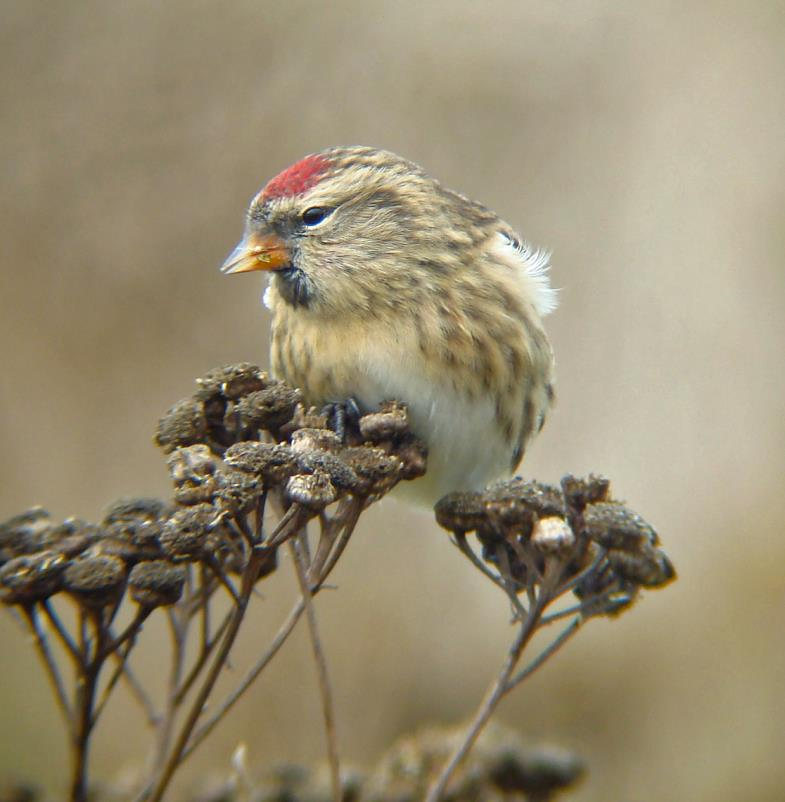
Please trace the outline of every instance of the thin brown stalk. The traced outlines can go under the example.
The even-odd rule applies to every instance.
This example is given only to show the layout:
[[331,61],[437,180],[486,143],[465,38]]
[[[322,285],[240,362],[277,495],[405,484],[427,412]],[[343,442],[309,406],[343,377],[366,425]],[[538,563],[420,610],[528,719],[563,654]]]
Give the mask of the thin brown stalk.
[[146,608],[139,608],[137,614],[122,635],[112,639],[111,630],[108,633],[110,641],[105,645],[100,659],[104,660],[110,652],[120,658],[116,660],[117,664],[101,695],[100,699],[96,705],[93,715],[93,726],[99,718],[120,678],[126,672],[128,656],[135,644],[137,635],[152,609]]
[[293,503],[283,515],[273,531],[265,541],[264,546],[269,549],[281,544],[290,537],[298,530],[303,523],[304,514],[299,505]]
[[129,640],[135,638],[147,618],[151,613],[154,608],[146,607],[139,607],[131,621],[123,632],[116,636],[112,637],[111,633],[111,629],[107,629],[110,639],[105,642],[101,656],[103,660],[109,653],[117,650]]
[[541,597],[521,624],[518,634],[509,649],[507,657],[498,675],[486,693],[474,717],[459,743],[427,793],[425,802],[437,802],[442,799],[448,783],[457,767],[466,756],[497,707],[500,701],[508,689],[508,683],[520,659],[522,653],[536,631],[544,605]]
[[514,620],[521,621],[525,620],[527,614],[527,610],[521,602],[515,586],[507,552],[503,545],[499,545],[496,549],[496,557],[500,564],[500,576],[502,580],[502,586],[506,593],[513,609]]
[[229,578],[225,573],[219,563],[212,555],[205,556],[205,565],[210,569],[232,598],[235,604],[239,604],[240,598],[238,592]]
[[[205,593],[201,603],[198,608],[200,620],[200,654],[203,654],[207,649],[210,642],[210,630],[211,626],[210,615],[210,595]],[[200,582],[201,586],[200,591],[209,581],[204,565],[200,565]]]
[[525,588],[530,608],[534,607],[536,603],[536,588],[538,581],[542,579],[540,572],[530,552],[525,545],[520,542],[515,533],[511,533],[507,539],[516,555],[526,569],[526,575]]
[[118,663],[122,670],[122,676],[126,683],[129,690],[143,709],[149,726],[153,727],[157,726],[160,717],[151,699],[125,658],[119,652],[115,652],[110,655]]
[[64,647],[66,651],[75,663],[77,667],[81,667],[83,663],[82,657],[78,648],[70,635],[63,625],[49,600],[44,600],[41,605],[47,618]]
[[594,573],[599,566],[606,557],[607,553],[605,549],[600,548],[594,560],[579,573],[558,587],[557,595],[562,595],[578,586],[585,578]]
[[[80,634],[80,646],[83,659],[83,669],[77,678],[75,705],[75,725],[71,742],[72,768],[71,802],[87,802],[88,796],[87,784],[90,735],[95,722],[94,709],[97,686],[104,659],[103,651],[106,638],[106,632],[99,614],[93,615],[80,608],[79,630]],[[94,640],[91,647],[89,630],[92,626]]]
[[248,523],[244,515],[238,513],[230,519],[230,523],[236,530],[248,547],[252,548],[258,541],[248,524]]
[[78,631],[79,635],[77,648],[82,663],[85,667],[90,661],[91,644],[88,630],[88,617],[85,610],[81,607],[78,608]]
[[195,730],[182,756],[183,761],[195,750],[250,686],[278,652],[290,635],[305,609],[305,603],[301,598],[293,607],[279,629],[269,647],[238,685],[215,710],[211,716]]
[[340,773],[340,766],[333,700],[325,654],[321,643],[311,590],[307,575],[307,569],[304,557],[305,546],[303,542],[306,536],[303,529],[297,538],[290,541],[290,547],[304,604],[313,654],[318,676],[327,748],[327,753],[330,770],[334,802],[342,802],[342,787]]
[[57,663],[49,648],[47,637],[41,626],[35,607],[29,606],[22,609],[34,636],[34,643],[39,652],[51,684],[55,693],[55,697],[63,715],[67,729],[71,732],[74,726],[74,719],[61,674],[58,668]]
[[175,700],[178,705],[181,703],[195,682],[213,650],[215,646],[220,640],[232,618],[233,612],[233,607],[227,613],[210,640],[200,648],[200,653],[190,669],[177,692]]
[[311,576],[320,574],[328,556],[335,542],[337,534],[337,528],[335,525],[335,519],[325,519],[323,516],[320,520],[320,532],[317,547],[309,566],[308,573]]
[[355,527],[364,507],[362,499],[354,498],[343,514],[338,536],[334,546],[325,560],[322,568],[317,562],[313,567],[318,569],[315,573],[311,571],[309,577],[313,595],[324,586],[324,583],[331,573],[349,542]]
[[510,678],[504,690],[504,694],[510,691],[530,676],[548,660],[552,656],[575,634],[582,624],[582,618],[576,617],[562,631],[543,651],[526,666],[514,676]]
[[[265,652],[250,669],[238,685],[215,710],[209,719],[196,729],[183,753],[183,761],[195,750],[247,690],[275,656],[288,638],[305,610],[305,601],[302,597],[292,608]],[[359,499],[353,499],[351,504],[346,508],[344,520],[339,523],[342,528],[341,533],[321,572],[315,576],[308,575],[312,596],[323,588],[325,582],[341,554],[347,545],[363,507]],[[318,567],[314,561],[311,570]]]
[[464,532],[456,532],[451,540],[479,571],[506,593],[508,592],[507,588],[502,580],[498,575],[493,573],[477,556],[468,541]]
[[255,511],[255,515],[254,538],[255,542],[259,542],[263,539],[264,515],[268,493],[265,489],[258,499]]
[[167,608],[166,612],[169,627],[171,646],[171,658],[165,705],[158,729],[153,764],[153,773],[157,774],[162,771],[169,751],[178,706],[177,695],[183,672],[188,625],[188,618],[184,622],[179,620],[177,609]]
[[203,712],[208,698],[221,672],[225,668],[231,650],[244,617],[257,577],[262,558],[262,554],[252,554],[243,574],[242,588],[239,595],[238,602],[233,609],[231,618],[209,670],[192,704],[173,747],[153,785],[150,795],[141,796],[149,802],[160,802],[176,770],[183,761],[186,748],[196,725]]

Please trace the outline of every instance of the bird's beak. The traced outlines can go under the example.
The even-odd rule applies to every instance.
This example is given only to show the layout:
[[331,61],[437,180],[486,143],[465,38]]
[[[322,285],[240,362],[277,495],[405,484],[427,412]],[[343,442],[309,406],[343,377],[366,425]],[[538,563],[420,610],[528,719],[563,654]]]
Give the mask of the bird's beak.
[[247,234],[225,261],[220,269],[223,274],[234,274],[259,270],[272,271],[290,265],[290,253],[284,241],[275,234],[261,236],[257,234]]

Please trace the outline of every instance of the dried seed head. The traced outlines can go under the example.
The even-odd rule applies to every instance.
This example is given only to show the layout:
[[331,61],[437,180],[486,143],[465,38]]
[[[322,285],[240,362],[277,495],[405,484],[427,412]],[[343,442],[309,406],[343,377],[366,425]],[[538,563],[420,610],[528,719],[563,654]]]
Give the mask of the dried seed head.
[[187,482],[175,488],[173,495],[176,502],[181,505],[186,506],[202,503],[209,503],[213,501],[219,489],[219,483],[215,476],[207,476],[202,483],[193,483]]
[[290,477],[286,486],[286,497],[293,503],[297,503],[312,510],[320,510],[335,501],[337,496],[336,491],[327,474],[322,472],[318,472],[310,474],[300,474]]
[[188,446],[201,442],[205,439],[207,431],[207,422],[205,418],[203,405],[198,401],[191,398],[187,398],[180,401],[170,408],[159,421],[155,437],[155,441],[167,454],[179,446]]
[[584,762],[572,753],[557,748],[539,747],[528,749],[524,752],[505,751],[495,755],[495,759],[488,762],[489,780],[506,795],[524,793],[525,798],[549,800],[556,791],[570,786],[576,782],[585,770]]
[[244,513],[250,510],[257,502],[264,489],[264,483],[261,477],[251,473],[227,468],[216,476],[216,502],[223,508],[234,514]]
[[161,549],[158,537],[163,530],[162,524],[158,522],[148,522],[140,526],[140,532],[132,534],[126,529],[118,528],[125,525],[115,524],[108,528],[105,535],[100,539],[92,544],[89,550],[91,554],[115,557],[121,560],[129,566],[145,560],[154,559],[160,556]]
[[[586,574],[574,590],[575,595],[583,600],[613,590],[620,590],[624,584],[620,582],[619,578],[613,571],[606,557],[590,573]],[[576,576],[587,568],[597,560],[598,556],[605,552],[596,544],[591,542],[581,562],[570,566],[572,576]]]
[[587,505],[610,500],[610,481],[603,476],[594,474],[581,478],[568,474],[562,478],[561,485],[565,498],[570,506],[582,511]]
[[486,511],[490,519],[505,526],[519,528],[526,537],[529,533],[536,519],[553,516],[561,517],[565,515],[563,496],[557,488],[532,481],[527,482],[519,478],[495,483],[487,488],[483,494]]
[[49,548],[58,552],[69,559],[73,558],[77,556],[90,548],[95,544],[96,540],[85,532],[64,537],[56,542],[50,542]]
[[269,384],[265,389],[250,393],[239,402],[236,409],[240,416],[241,425],[245,428],[253,428],[271,430],[276,430],[291,420],[297,405],[300,400],[300,392],[280,382],[276,381]]
[[[137,522],[141,520],[148,521],[155,521],[167,516],[169,508],[166,502],[156,498],[140,497],[142,498],[133,498],[121,499],[113,503],[107,510],[102,524],[107,525],[123,521],[130,521]],[[191,448],[207,448],[204,446],[195,446]]]
[[542,554],[565,554],[575,545],[575,535],[565,519],[555,516],[550,516],[536,520],[531,535],[531,542]]
[[167,460],[167,465],[176,489],[174,495],[176,501],[181,504],[188,505],[211,501],[216,491],[217,486],[215,473],[218,465],[218,460],[208,446],[200,444],[176,449]]
[[482,494],[475,492],[454,492],[446,495],[438,501],[435,507],[435,513],[436,519],[440,526],[450,531],[464,533],[474,531],[486,526],[487,522],[484,500]]
[[219,395],[230,400],[235,400],[254,392],[262,390],[267,386],[269,380],[267,374],[258,367],[249,363],[238,363],[217,368],[210,371],[202,377],[196,380],[197,388],[196,399],[205,400]]
[[52,527],[41,533],[40,549],[50,549],[58,552],[69,558],[75,557],[100,540],[105,534],[102,528],[78,519],[70,518],[60,524]]
[[206,398],[202,403],[207,434],[209,440],[222,446],[227,446],[232,443],[235,439],[228,429],[226,420],[229,403],[222,395],[217,395],[210,398]]
[[[530,742],[511,730],[491,722],[479,736],[470,752],[451,777],[448,794],[444,797],[454,802],[472,800],[527,800],[544,802],[555,797],[558,792],[576,782],[584,771],[584,763],[575,755],[560,749]],[[386,802],[423,799],[433,777],[434,768],[444,764],[463,740],[463,731],[458,728],[429,728],[420,730],[416,735],[402,738],[389,749],[363,786],[362,799],[371,802]]]
[[675,569],[667,557],[662,551],[651,546],[647,546],[634,553],[628,551],[613,549],[608,552],[608,560],[614,573],[621,579],[644,587],[661,587],[676,578]]
[[165,523],[160,537],[161,549],[167,557],[177,560],[193,560],[198,559],[210,549],[210,537],[216,526],[219,513],[213,506],[206,504],[199,504],[177,510]]
[[315,407],[310,407],[306,410],[300,405],[296,411],[291,425],[293,429],[320,429],[329,430],[329,423],[327,414],[322,412]]
[[373,443],[389,442],[397,440],[409,433],[409,423],[406,407],[393,402],[385,405],[383,411],[367,414],[361,417],[359,423],[360,433],[364,440]]
[[349,492],[356,490],[359,485],[359,480],[354,470],[345,462],[334,454],[316,451],[298,453],[297,461],[301,470],[307,473],[320,472],[326,474],[337,490]]
[[103,554],[97,554],[78,558],[70,562],[63,575],[63,588],[78,598],[82,602],[89,606],[100,607],[115,601],[124,588],[126,572],[125,564],[120,558]]
[[253,441],[244,441],[231,446],[224,455],[224,462],[229,466],[238,470],[261,475],[264,479],[266,484],[272,485],[281,483],[298,471],[297,464],[294,453],[290,447],[285,445],[275,445]]
[[103,521],[103,532],[97,547],[102,553],[112,554],[130,562],[135,562],[141,559],[151,559],[158,555],[160,551],[158,541],[166,517],[171,511],[169,505],[159,499],[147,498],[133,498],[118,501],[109,508]]
[[423,442],[411,436],[404,438],[402,443],[396,446],[394,453],[401,460],[402,464],[401,479],[406,480],[412,480],[421,477],[426,474],[427,466],[427,448]]
[[177,602],[182,595],[185,579],[185,571],[183,567],[175,565],[165,560],[156,560],[139,564],[134,567],[129,575],[128,584],[131,597],[135,602],[144,607],[155,607],[171,605]]
[[178,448],[172,452],[166,461],[170,476],[175,484],[179,486],[185,483],[193,483],[198,484],[203,482],[205,478],[214,474],[217,466],[217,460],[213,453],[207,445],[197,444],[187,447]]
[[15,557],[27,554],[31,554],[48,548],[49,536],[50,529],[44,528],[38,530],[32,529],[26,530],[17,530],[10,536],[5,539],[5,545],[0,545],[0,565]]
[[358,478],[357,493],[364,495],[380,495],[389,491],[399,480],[402,469],[402,463],[397,457],[386,454],[383,449],[364,446],[347,448],[342,451],[340,455],[346,464],[354,471]]
[[589,505],[584,512],[585,531],[590,538],[604,547],[635,551],[645,546],[656,545],[659,541],[655,530],[640,516],[621,504],[614,502],[602,502]]
[[96,526],[77,519],[69,519],[60,524],[45,526],[39,528],[31,527],[23,531],[17,530],[13,536],[14,548],[6,550],[6,559],[24,554],[30,554],[46,550],[56,551],[67,557],[72,557],[85,549],[96,539],[102,535],[101,530]]
[[50,520],[49,513],[41,507],[35,507],[27,511],[12,517],[0,523],[0,565],[13,557],[28,553],[32,553],[40,548],[41,535],[50,527]]
[[33,528],[40,528],[48,525],[50,519],[50,515],[47,510],[40,506],[36,506],[26,511],[8,518],[0,523],[0,544],[7,537],[18,531]]
[[27,604],[48,598],[59,590],[62,575],[68,563],[67,559],[61,554],[55,551],[42,551],[37,553],[13,558],[0,567],[0,601],[6,604]]
[[342,446],[342,442],[338,435],[330,429],[306,427],[297,430],[292,433],[290,439],[292,451],[298,454],[315,451],[323,451],[333,453],[337,453]]

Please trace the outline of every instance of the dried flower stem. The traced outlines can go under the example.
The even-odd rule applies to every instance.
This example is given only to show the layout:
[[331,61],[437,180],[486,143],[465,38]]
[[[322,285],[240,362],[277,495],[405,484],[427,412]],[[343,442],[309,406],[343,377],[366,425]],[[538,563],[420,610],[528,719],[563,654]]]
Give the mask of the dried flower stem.
[[[195,750],[253,683],[275,656],[291,634],[305,610],[305,599],[301,597],[294,605],[280,627],[266,651],[248,671],[236,688],[216,707],[212,715],[195,730],[182,757],[183,761]],[[320,553],[321,539],[313,562],[308,571],[308,579],[313,597],[322,588],[348,543],[363,507],[362,499],[353,499],[343,506],[343,501],[334,517],[328,522],[330,536],[333,542],[331,550],[323,561],[325,563],[317,575],[313,572],[320,567],[316,561]],[[325,532],[327,526],[322,526],[323,537],[327,536]]]
[[47,618],[64,647],[66,651],[71,658],[78,670],[83,664],[82,657],[73,640],[63,625],[60,619],[49,600],[45,600],[40,604]]
[[575,617],[562,631],[546,648],[516,675],[508,679],[505,688],[504,693],[508,693],[530,676],[538,669],[564,645],[577,631],[583,622],[582,617]]
[[[215,646],[220,640],[232,618],[232,610],[230,609],[210,639],[205,642],[203,637],[200,646],[200,651],[188,674],[177,690],[174,701],[176,705],[181,704],[200,674]],[[206,601],[204,607],[209,606]]]
[[122,669],[122,675],[131,693],[136,699],[144,712],[148,725],[152,728],[156,727],[160,719],[160,716],[148,694],[127,661],[127,657],[117,653],[113,653],[112,657]]
[[313,592],[309,586],[303,541],[306,536],[304,529],[299,537],[290,541],[290,547],[304,604],[313,654],[318,676],[322,705],[327,748],[328,761],[330,768],[334,802],[342,802],[342,789],[338,744],[332,695],[326,659],[322,646],[313,601]]
[[43,630],[39,617],[34,606],[29,606],[22,609],[24,614],[34,635],[34,643],[40,654],[49,678],[55,693],[55,697],[62,713],[69,732],[73,732],[74,722],[73,715],[62,678],[56,662],[49,648],[46,634]]
[[149,802],[160,802],[176,770],[180,764],[192,732],[203,711],[208,698],[221,672],[225,668],[228,658],[246,611],[264,555],[256,551],[251,557],[243,574],[241,590],[232,612],[231,619],[223,636],[217,653],[202,685],[193,702],[175,743],[149,795],[143,793],[141,797]]
[[442,798],[452,774],[468,753],[482,730],[496,709],[501,699],[508,690],[508,683],[520,659],[522,653],[536,631],[543,608],[542,602],[538,601],[521,624],[517,635],[509,649],[507,657],[498,675],[486,693],[473,719],[460,742],[428,791],[425,802],[439,802]]
[[115,653],[119,659],[116,660],[117,664],[102,693],[101,698],[95,707],[93,718],[94,723],[98,720],[120,678],[125,672],[127,668],[127,662],[129,654],[135,643],[136,634],[141,629],[143,618],[137,621],[135,631],[123,638],[123,642],[121,646]]
[[465,732],[460,742],[430,789],[425,802],[437,802],[442,798],[450,778],[460,763],[464,759],[503,698],[538,669],[564,645],[577,631],[582,623],[582,618],[576,617],[545,649],[517,674],[514,672],[527,645],[533,636],[543,624],[541,612],[549,602],[546,601],[544,605],[538,602],[511,646],[506,659],[498,675],[484,697],[472,721]]
[[244,678],[217,708],[213,714],[195,730],[182,755],[182,761],[189,757],[246,691],[275,656],[288,638],[305,610],[305,601],[301,598],[293,607],[279,629],[269,647],[252,668],[248,670]]
[[[72,779],[71,798],[72,802],[88,802],[87,772],[91,732],[95,723],[94,706],[100,671],[104,664],[106,641],[106,630],[99,615],[80,609],[80,648],[84,669],[77,679],[74,707],[75,711],[75,724],[72,739]],[[90,628],[94,632],[91,639]]]
[[[314,594],[322,587],[334,568],[346,547],[363,510],[363,500],[354,498],[344,508],[340,509],[331,523],[333,530],[330,534],[331,544],[331,551],[325,556],[323,565],[320,564],[320,556],[317,548],[317,557],[309,572],[309,580]],[[338,532],[337,536],[332,532]]]

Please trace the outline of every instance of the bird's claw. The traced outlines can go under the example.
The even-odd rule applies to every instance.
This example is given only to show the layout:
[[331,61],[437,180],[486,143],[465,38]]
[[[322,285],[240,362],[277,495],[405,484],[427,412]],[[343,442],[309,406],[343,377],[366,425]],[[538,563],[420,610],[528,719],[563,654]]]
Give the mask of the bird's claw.
[[361,416],[361,412],[356,400],[350,397],[340,402],[332,402],[322,407],[322,412],[327,418],[328,427],[336,433],[342,442],[346,443],[349,436],[359,435],[359,420]]

